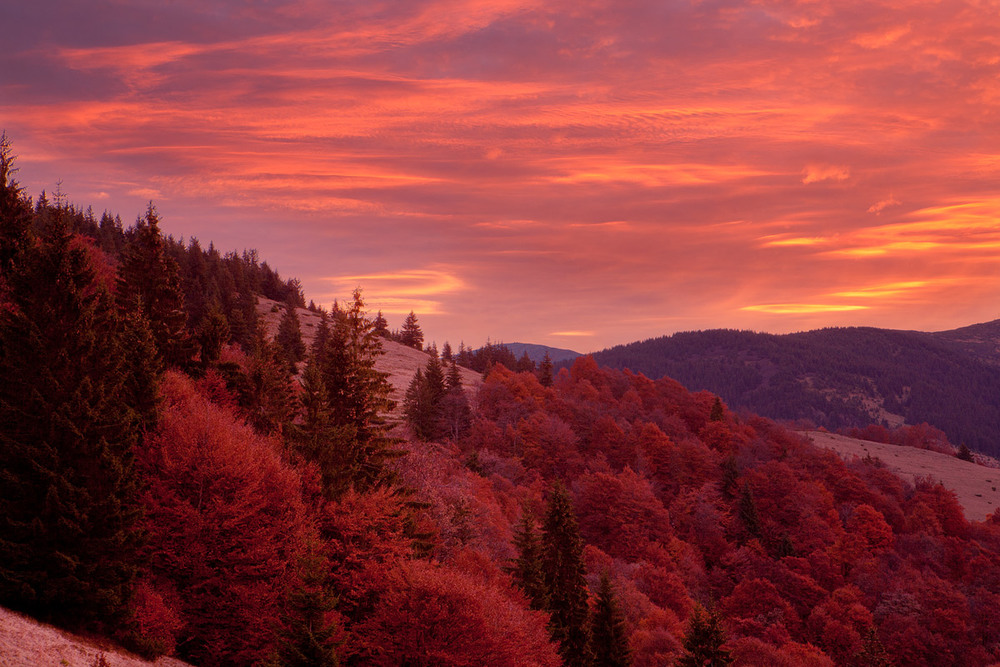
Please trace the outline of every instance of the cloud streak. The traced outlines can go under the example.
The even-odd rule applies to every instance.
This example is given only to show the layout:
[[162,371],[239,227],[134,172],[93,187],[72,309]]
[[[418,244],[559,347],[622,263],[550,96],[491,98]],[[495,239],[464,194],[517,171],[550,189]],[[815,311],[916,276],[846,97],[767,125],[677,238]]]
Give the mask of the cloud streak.
[[777,331],[846,324],[940,329],[991,319],[1000,289],[1000,205],[994,193],[1000,170],[1000,85],[996,77],[1000,16],[987,4],[879,1],[865,4],[771,0],[753,3],[572,2],[530,3],[523,0],[386,0],[329,4],[304,0],[251,5],[183,2],[49,12],[26,6],[13,15],[0,84],[0,122],[13,137],[28,188],[52,190],[57,179],[78,205],[101,204],[130,217],[154,197],[168,232],[229,248],[256,247],[278,270],[301,278],[309,297],[328,303],[362,284],[369,304],[395,314],[417,311],[430,340],[565,342],[571,332],[586,349],[692,328],[729,326]]

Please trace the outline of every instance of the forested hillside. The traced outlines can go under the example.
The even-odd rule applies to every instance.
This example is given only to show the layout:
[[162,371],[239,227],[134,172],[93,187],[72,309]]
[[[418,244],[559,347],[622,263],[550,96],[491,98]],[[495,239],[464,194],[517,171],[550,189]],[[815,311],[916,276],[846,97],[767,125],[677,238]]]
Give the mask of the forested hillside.
[[986,665],[1000,658],[1000,519],[969,523],[951,492],[928,478],[906,483],[871,459],[845,462],[762,417],[737,415],[713,394],[687,391],[677,381],[601,368],[588,356],[554,375],[548,366],[516,372],[494,364],[476,394],[466,391],[456,367],[431,353],[405,392],[407,425],[389,429],[390,383],[375,365],[383,350],[378,317],[367,313],[361,293],[321,316],[310,345],[302,343],[294,307],[287,307],[273,338],[239,305],[267,283],[301,306],[301,292],[250,255],[216,261],[221,291],[199,319],[187,302],[180,259],[207,258],[163,237],[155,209],[120,234],[121,248],[107,249],[80,228],[93,218],[66,205],[30,202],[14,180],[9,147],[4,142],[0,169],[0,604],[54,624],[121,642],[145,655],[174,655],[197,665],[637,666],[670,665]]
[[626,368],[654,377],[673,377],[692,390],[704,389],[720,394],[730,405],[781,420],[802,420],[832,429],[882,423],[893,426],[926,422],[944,431],[953,444],[965,443],[971,448],[994,456],[1000,453],[1000,369],[969,350],[968,336],[862,328],[839,328],[784,335],[776,335],[730,330],[687,332],[611,348],[592,355],[600,364],[615,368]]

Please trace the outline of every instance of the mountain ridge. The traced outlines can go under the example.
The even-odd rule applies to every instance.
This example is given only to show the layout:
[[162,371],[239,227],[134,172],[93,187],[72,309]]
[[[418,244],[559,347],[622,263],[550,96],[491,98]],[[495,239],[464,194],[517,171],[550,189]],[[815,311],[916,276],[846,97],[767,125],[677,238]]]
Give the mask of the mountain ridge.
[[864,426],[868,423],[884,423],[890,426],[927,422],[943,430],[954,444],[965,443],[972,448],[994,456],[1000,449],[1000,407],[994,397],[1000,396],[1000,369],[994,351],[1000,343],[1000,320],[938,333],[859,327],[828,328],[789,334],[772,334],[726,329],[679,333],[614,347],[592,354],[598,364],[645,374],[651,378],[672,377],[691,390],[708,390],[722,397],[731,407],[745,409],[779,420],[804,420],[829,429]]

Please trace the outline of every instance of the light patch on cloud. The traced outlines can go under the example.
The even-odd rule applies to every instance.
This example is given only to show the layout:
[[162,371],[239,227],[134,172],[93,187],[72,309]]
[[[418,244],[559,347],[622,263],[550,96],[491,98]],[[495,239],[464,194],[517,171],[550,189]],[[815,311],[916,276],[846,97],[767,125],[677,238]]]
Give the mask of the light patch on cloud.
[[780,304],[767,304],[744,306],[739,310],[755,312],[761,312],[771,314],[809,314],[835,312],[842,312],[864,310],[869,308],[869,306],[859,305],[837,304],[813,304],[791,303],[782,303]]
[[928,281],[919,280],[913,281],[895,282],[860,288],[853,290],[834,292],[831,296],[843,298],[860,298],[864,299],[894,297],[922,288],[928,285]]
[[829,239],[825,237],[785,237],[782,235],[771,235],[759,238],[763,247],[806,247],[824,244],[829,242]]
[[441,314],[445,312],[439,297],[465,289],[466,283],[452,271],[444,268],[434,268],[385,273],[368,274],[330,277],[326,279],[334,288],[330,296],[350,294],[355,288],[361,287],[366,304],[372,309],[394,314],[418,311],[424,314]]
[[866,49],[875,49],[884,48],[893,45],[901,38],[910,33],[912,29],[911,25],[893,27],[889,29],[871,32],[860,35],[853,40],[854,43]]
[[828,181],[834,181],[838,182],[847,180],[850,176],[850,170],[847,166],[825,165],[809,165],[804,169],[802,183],[807,184]]
[[548,335],[555,337],[591,337],[595,335],[595,331],[581,331],[571,330],[569,331],[560,331],[552,332]]
[[901,205],[903,203],[890,194],[890,197],[879,201],[871,205],[867,210],[868,213],[873,213],[879,216],[883,210],[888,207]]

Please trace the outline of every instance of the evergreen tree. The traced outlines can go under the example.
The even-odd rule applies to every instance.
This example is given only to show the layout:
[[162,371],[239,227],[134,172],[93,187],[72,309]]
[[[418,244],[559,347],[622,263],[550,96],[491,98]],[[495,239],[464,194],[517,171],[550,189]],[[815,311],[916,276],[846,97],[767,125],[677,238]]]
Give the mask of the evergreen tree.
[[738,515],[746,530],[752,537],[760,537],[762,531],[760,519],[752,491],[748,484],[744,484],[741,489],[738,505]]
[[157,348],[166,365],[187,368],[194,353],[194,346],[186,328],[187,317],[185,313],[177,263],[167,254],[164,241],[158,227],[159,220],[155,208],[150,203],[144,219],[137,220],[123,254],[119,267],[117,292],[119,301],[124,308],[129,310],[140,309],[148,320]]
[[964,442],[959,445],[960,446],[956,454],[956,457],[962,460],[970,462],[974,462],[974,458],[972,452]]
[[548,598],[542,571],[542,546],[540,537],[535,529],[535,518],[529,509],[525,508],[522,512],[521,518],[515,530],[514,543],[518,555],[511,565],[510,570],[515,582],[524,592],[528,598],[532,609],[541,610],[548,609]]
[[[58,212],[41,242],[35,243],[28,235],[13,244],[24,249],[4,276],[6,305],[0,312],[0,467],[0,603],[55,622],[116,630],[127,619],[135,575],[140,513],[132,461],[143,429],[155,419],[155,368],[143,362],[152,352],[140,346],[145,338],[140,326],[128,337],[122,332],[135,322],[121,320],[110,292],[97,278],[86,246],[74,242]],[[0,225],[6,229],[11,219],[4,215]]]
[[716,422],[724,420],[724,409],[720,398],[716,396],[713,403],[708,421]]
[[32,214],[30,202],[23,194],[23,190],[14,179],[14,175],[17,171],[9,140],[5,132],[0,135],[0,224],[0,276],[1,280],[31,243],[31,237],[29,230],[32,224]]
[[204,368],[217,362],[221,354],[222,348],[230,340],[230,334],[228,322],[217,305],[213,305],[208,311],[198,327],[198,340],[201,350],[201,361]]
[[389,338],[390,334],[387,320],[379,310],[373,323],[373,332],[378,336],[384,338]]
[[601,575],[597,602],[592,625],[592,642],[595,667],[629,667],[632,662],[624,619],[611,585],[609,574],[605,571]]
[[735,457],[731,454],[721,463],[722,473],[720,488],[723,499],[732,500],[735,496],[739,480],[739,468]]
[[873,625],[869,630],[864,639],[862,648],[855,657],[853,663],[859,667],[893,667],[895,663],[879,638],[876,628]]
[[240,397],[241,406],[248,411],[251,423],[262,433],[282,433],[292,421],[297,410],[296,398],[293,391],[292,380],[286,359],[273,341],[268,340],[261,329],[259,330],[247,373],[246,389]]
[[732,664],[733,659],[729,651],[723,648],[725,638],[717,615],[696,604],[683,643],[684,652],[677,662],[678,667],[724,667]]
[[300,322],[294,302],[291,300],[285,304],[284,310],[275,339],[276,343],[281,354],[286,360],[293,375],[297,370],[296,365],[305,358],[306,349],[302,336]]
[[386,374],[375,369],[376,359],[383,354],[381,340],[374,332],[373,322],[366,316],[360,290],[355,290],[350,308],[346,310],[334,309],[327,333],[319,331],[314,351],[315,361],[321,374],[327,395],[331,426],[337,429],[339,443],[334,443],[341,450],[338,457],[344,464],[338,475],[338,483],[330,491],[335,497],[352,485],[361,490],[390,481],[392,476],[385,465],[388,460],[400,456],[402,452],[394,448],[397,441],[389,435],[384,416],[394,405],[390,398],[391,387]]
[[331,589],[330,578],[330,566],[326,558],[322,555],[318,546],[314,544],[310,550],[300,558],[297,587],[290,593],[290,609],[284,616],[276,653],[266,667],[336,667],[340,664],[336,651],[336,638],[337,626],[330,616],[336,604],[336,598]]
[[553,639],[559,646],[559,652],[565,664],[571,667],[585,667],[591,665],[593,658],[590,648],[588,594],[585,577],[586,573],[583,561],[583,543],[567,490],[560,482],[555,482],[550,495],[542,538],[542,574],[548,596],[548,610],[551,614],[550,631]]
[[538,368],[539,381],[542,386],[549,387],[553,385],[553,373],[554,367],[548,352],[546,350],[543,360]]
[[404,321],[400,335],[399,342],[415,349],[421,350],[423,345],[423,333],[417,321],[417,319],[412,310]]
[[441,357],[443,362],[449,363],[453,361],[453,352],[449,342],[445,341],[442,348],[441,353]]

